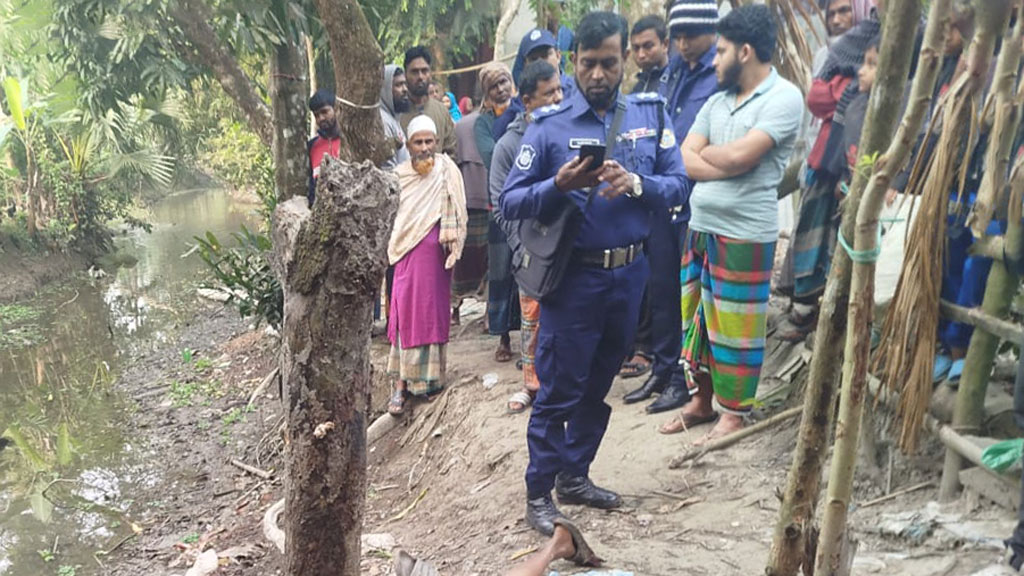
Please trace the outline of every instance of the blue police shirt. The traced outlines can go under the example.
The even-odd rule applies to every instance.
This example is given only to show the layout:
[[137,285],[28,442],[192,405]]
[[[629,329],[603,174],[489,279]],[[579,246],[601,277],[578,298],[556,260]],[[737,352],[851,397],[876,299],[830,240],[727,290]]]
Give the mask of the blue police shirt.
[[[508,127],[520,113],[525,112],[525,108],[519,96],[515,96],[512,100],[507,110],[499,117],[495,121],[492,129],[495,141],[499,140],[507,130]],[[562,73],[560,77],[563,100],[568,100],[576,90],[575,81],[573,77]]]
[[[595,250],[626,246],[644,240],[649,234],[650,211],[686,203],[691,186],[683,169],[681,154],[667,114],[660,105],[663,101],[655,92],[618,97],[626,98],[627,106],[619,131],[613,156],[627,171],[642,176],[643,195],[638,199],[622,195],[614,199],[607,199],[596,195],[586,210],[584,222],[575,243],[576,249]],[[592,109],[581,92],[577,90],[571,98],[559,105],[542,108],[534,112],[534,121],[527,130],[505,184],[500,203],[503,216],[510,220],[553,216],[559,205],[558,200],[567,194],[558,190],[554,182],[559,168],[578,155],[582,145],[603,145],[614,116],[614,106],[601,118]],[[568,195],[582,209],[586,206],[587,190],[570,190]],[[660,111],[662,132],[658,133]]]

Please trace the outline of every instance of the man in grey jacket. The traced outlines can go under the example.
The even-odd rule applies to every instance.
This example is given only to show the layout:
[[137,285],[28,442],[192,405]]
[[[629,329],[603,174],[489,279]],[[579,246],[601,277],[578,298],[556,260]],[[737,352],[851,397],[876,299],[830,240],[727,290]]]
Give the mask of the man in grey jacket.
[[[491,205],[495,207],[493,215],[495,221],[505,234],[512,252],[512,271],[517,270],[523,258],[518,231],[519,222],[505,220],[498,209],[504,184],[519,151],[522,138],[525,133],[533,111],[542,107],[559,104],[563,98],[561,80],[557,69],[545,60],[537,60],[527,65],[520,77],[519,91],[525,110],[518,115],[495,145],[489,175],[489,192]],[[508,411],[514,413],[524,412],[531,404],[540,385],[533,364],[540,310],[539,303],[520,292],[521,320],[521,354],[524,383],[524,390],[514,394],[508,401]]]
[[408,111],[411,107],[407,83],[404,70],[397,65],[389,64],[384,67],[381,91],[380,112],[386,139],[394,143],[396,153],[380,167],[390,171],[399,164],[409,159],[409,153],[405,143],[405,136],[397,116]]

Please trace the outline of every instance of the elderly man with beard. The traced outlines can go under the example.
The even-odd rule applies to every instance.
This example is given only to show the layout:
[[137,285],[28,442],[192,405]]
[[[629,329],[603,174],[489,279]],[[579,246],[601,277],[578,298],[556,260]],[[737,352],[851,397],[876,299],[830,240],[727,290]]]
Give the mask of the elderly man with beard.
[[406,137],[397,116],[406,112],[411,108],[407,82],[404,71],[400,66],[388,64],[384,67],[381,93],[380,112],[386,138],[393,142],[396,150],[395,154],[380,167],[389,170],[393,169],[410,158],[406,143]]
[[392,415],[403,414],[408,396],[430,397],[442,391],[445,383],[446,351],[450,328],[448,310],[451,286],[451,270],[461,256],[466,234],[467,210],[462,178],[457,165],[446,155],[437,153],[437,127],[429,117],[421,115],[408,122],[407,138],[411,159],[398,165],[396,172],[401,189],[398,210],[388,247],[389,264],[394,266],[394,282],[392,291],[388,335],[391,345],[386,372],[395,381],[388,409]]
[[609,509],[622,506],[618,493],[596,486],[589,473],[608,424],[612,410],[604,400],[635,336],[641,296],[649,272],[643,248],[648,235],[651,212],[679,204],[687,186],[680,155],[663,101],[655,94],[623,96],[620,91],[628,47],[628,26],[620,15],[595,10],[585,15],[578,26],[575,65],[577,91],[561,104],[534,111],[534,122],[527,128],[501,197],[502,216],[509,220],[528,219],[543,223],[574,204],[582,213],[577,234],[564,246],[570,251],[560,283],[542,297],[536,363],[540,386],[527,430],[530,460],[526,473],[527,496],[526,523],[549,536],[561,515],[550,494],[554,488],[560,502]]
[[738,7],[719,22],[715,70],[722,91],[712,95],[699,112],[681,149],[688,176],[696,181],[690,200],[692,214],[681,266],[681,303],[684,337],[681,357],[688,372],[691,400],[677,417],[678,431],[716,420],[713,398],[724,412],[716,425],[697,444],[740,430],[753,405],[763,360],[771,275],[778,230],[777,188],[795,144],[804,112],[801,90],[781,77],[771,63],[776,41],[776,25],[770,9],[762,4]]

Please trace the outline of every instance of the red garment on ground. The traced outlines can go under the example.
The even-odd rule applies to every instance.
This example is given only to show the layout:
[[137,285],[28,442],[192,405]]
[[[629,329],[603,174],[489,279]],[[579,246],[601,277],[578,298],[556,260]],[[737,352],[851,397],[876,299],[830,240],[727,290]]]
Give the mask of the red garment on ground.
[[807,159],[808,166],[813,169],[820,169],[825,149],[831,130],[833,116],[843,93],[853,78],[841,76],[835,76],[830,80],[814,79],[807,97],[808,108],[813,115],[823,121],[816,140]]

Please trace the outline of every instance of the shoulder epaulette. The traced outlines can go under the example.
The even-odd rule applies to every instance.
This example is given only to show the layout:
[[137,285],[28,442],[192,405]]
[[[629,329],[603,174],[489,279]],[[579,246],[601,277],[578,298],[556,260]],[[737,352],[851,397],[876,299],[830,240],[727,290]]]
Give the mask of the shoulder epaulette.
[[539,122],[545,118],[556,115],[568,109],[568,107],[564,107],[559,104],[554,104],[542,107],[537,109],[532,112],[534,122]]
[[648,103],[653,104],[659,102],[665,103],[666,102],[665,98],[656,92],[644,92],[627,95],[628,101],[635,103]]

